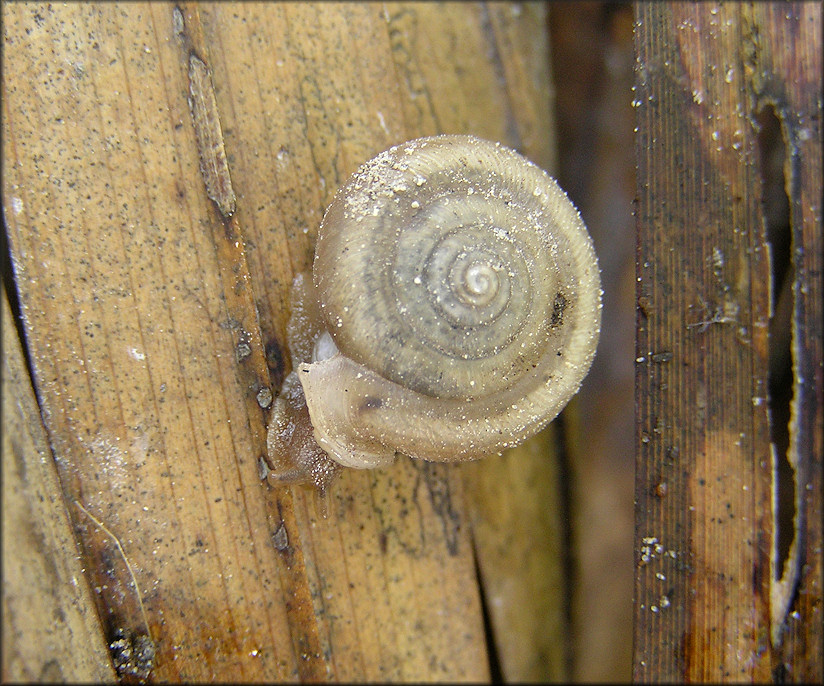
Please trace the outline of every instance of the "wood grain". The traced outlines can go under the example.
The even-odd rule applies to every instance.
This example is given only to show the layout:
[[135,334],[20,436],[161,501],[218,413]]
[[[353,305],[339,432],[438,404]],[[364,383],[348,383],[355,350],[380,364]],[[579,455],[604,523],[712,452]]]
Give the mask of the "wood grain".
[[[822,421],[821,314],[821,6],[810,4],[640,4],[636,5],[638,206],[636,398],[637,403],[635,677],[639,681],[820,680],[822,675],[821,636],[821,442]],[[789,150],[786,171],[795,271],[795,413],[790,425],[791,446],[788,459],[797,465],[799,570],[789,614],[775,615],[777,576],[770,564],[776,529],[773,518],[774,459],[771,450],[768,380],[771,275],[758,160],[757,113],[768,104],[773,104],[783,125]]]
[[2,296],[3,367],[2,372],[2,433],[3,531],[2,577],[3,581],[2,674],[4,682],[112,681],[114,677],[91,592],[82,569],[53,458],[29,379],[26,364],[4,290]]
[[[474,488],[479,476],[453,467],[400,460],[389,470],[345,473],[334,487],[327,518],[321,517],[311,491],[260,482],[268,404],[291,365],[284,342],[292,275],[310,266],[318,221],[335,190],[360,163],[394,143],[425,134],[471,132],[519,148],[544,167],[553,163],[543,8],[539,5],[238,3],[200,4],[3,4],[3,205],[37,393],[63,492],[87,511],[68,507],[100,618],[102,639],[121,678],[168,680],[486,680],[490,676],[477,567],[490,584],[523,584],[547,597],[530,622],[507,624],[518,597],[490,608],[495,637],[518,637],[525,657],[511,656],[514,640],[501,641],[501,664],[506,675],[550,673],[546,633],[534,634],[535,618],[556,627],[549,579],[557,578],[555,545],[529,547],[531,537],[554,537],[541,494],[556,487],[551,468],[523,492],[533,522],[509,533],[520,544],[488,556],[494,493]],[[222,146],[236,203],[221,203],[225,170],[209,192],[201,175],[205,139],[213,151]],[[195,74],[194,96],[214,88],[208,135],[199,142],[190,107],[193,56],[205,66]],[[520,465],[498,460],[496,482],[503,490]],[[551,443],[523,458],[543,466]]]

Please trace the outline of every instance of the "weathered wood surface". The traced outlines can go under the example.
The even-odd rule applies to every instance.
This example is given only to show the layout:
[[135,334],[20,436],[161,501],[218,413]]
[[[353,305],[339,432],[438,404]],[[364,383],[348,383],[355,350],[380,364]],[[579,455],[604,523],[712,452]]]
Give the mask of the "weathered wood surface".
[[[390,470],[347,471],[336,485],[324,520],[306,489],[278,487],[260,480],[268,390],[276,391],[290,364],[284,345],[291,275],[310,266],[316,227],[335,190],[356,166],[393,143],[436,132],[470,132],[509,144],[549,169],[554,164],[544,9],[541,5],[393,4],[77,4],[57,5],[5,3],[3,10],[3,205],[35,385],[48,440],[103,631],[89,640],[108,644],[120,677],[161,680],[486,680],[490,677],[478,568],[503,676],[511,680],[563,678],[564,600],[555,466],[549,456],[551,431],[515,456],[462,468],[400,460]],[[191,97],[217,116],[236,210],[222,176],[208,198],[189,101]],[[37,641],[43,628],[29,625],[24,640]],[[83,678],[68,662],[61,662],[67,679]],[[98,677],[112,667],[97,663]]]
[[[638,182],[637,349],[636,593],[634,679],[641,681],[822,681],[822,261],[821,3],[642,3],[636,6],[636,82]],[[771,437],[780,433],[779,400],[770,390],[770,358],[779,344],[780,280],[771,272],[769,250],[777,262],[777,237],[768,234],[761,202],[769,170],[761,168],[758,123],[766,107],[773,107],[785,141],[783,168],[788,211],[785,233],[791,239],[789,292],[793,406],[785,455],[771,451]],[[785,459],[795,467],[795,545],[784,554],[791,562],[771,568],[772,548],[794,522],[773,520],[774,465]]]
[[2,649],[4,682],[112,681],[114,677],[90,588],[81,568],[77,547],[66,511],[55,465],[29,379],[22,351],[3,288],[2,299],[2,426],[0,436],[2,440],[3,526],[2,546],[3,614]]

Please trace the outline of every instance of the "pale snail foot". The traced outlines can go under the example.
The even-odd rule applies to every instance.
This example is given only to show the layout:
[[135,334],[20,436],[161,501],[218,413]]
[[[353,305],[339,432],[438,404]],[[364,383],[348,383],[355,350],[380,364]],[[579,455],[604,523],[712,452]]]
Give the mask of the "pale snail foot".
[[433,461],[461,461],[496,454],[529,438],[555,417],[577,391],[593,360],[600,327],[601,293],[597,260],[582,218],[554,180],[519,154],[501,145],[468,136],[434,136],[397,145],[362,165],[338,192],[321,222],[311,279],[298,274],[295,280],[287,335],[294,368],[274,406],[269,432],[269,454],[285,477],[305,476],[326,489],[334,476],[333,465],[370,469],[392,462],[397,454]]
[[[319,497],[317,502],[321,514],[326,517],[328,510],[327,500],[330,489],[345,464],[331,458],[335,453],[329,441],[325,441],[326,451],[320,444],[325,440],[317,435],[312,422],[298,371],[308,365],[337,355],[338,351],[331,338],[324,330],[313,294],[310,274],[297,273],[290,293],[291,313],[287,328],[287,341],[290,354],[297,369],[286,376],[279,393],[273,404],[267,432],[267,446],[269,469],[268,477],[274,485],[291,484],[310,484],[314,486]],[[364,454],[363,459],[376,467],[376,462]],[[395,460],[392,452],[391,460],[387,458],[384,462]]]
[[277,483],[312,483],[322,495],[326,493],[343,466],[370,468],[393,463],[396,453],[378,444],[371,444],[367,450],[346,446],[333,436],[324,436],[314,429],[300,376],[310,369],[345,363],[329,334],[322,327],[312,297],[311,276],[301,273],[294,278],[291,294],[292,313],[287,328],[287,341],[298,369],[288,374],[273,405],[267,433],[267,447],[270,471],[269,478]]

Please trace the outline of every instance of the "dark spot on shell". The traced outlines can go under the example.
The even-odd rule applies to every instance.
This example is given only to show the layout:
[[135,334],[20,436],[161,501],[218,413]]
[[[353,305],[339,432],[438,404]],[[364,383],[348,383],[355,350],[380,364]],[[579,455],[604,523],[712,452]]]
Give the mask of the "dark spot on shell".
[[553,309],[550,320],[550,327],[555,328],[563,324],[563,314],[567,305],[567,301],[564,295],[560,291],[556,293],[553,303]]
[[285,374],[285,360],[281,346],[276,339],[272,339],[265,345],[265,352],[266,360],[272,382],[273,388],[280,388],[282,384]]
[[364,400],[361,406],[362,410],[382,408],[383,404],[382,400],[379,398],[367,396]]

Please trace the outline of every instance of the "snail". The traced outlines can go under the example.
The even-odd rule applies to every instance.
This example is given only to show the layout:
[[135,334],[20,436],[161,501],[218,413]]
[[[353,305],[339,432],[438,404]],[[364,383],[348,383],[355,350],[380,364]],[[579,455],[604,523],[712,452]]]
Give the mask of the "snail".
[[276,480],[310,480],[323,489],[340,467],[371,468],[391,463],[397,455],[442,462],[470,460],[496,453],[525,441],[551,421],[577,391],[593,360],[599,333],[602,296],[597,258],[582,218],[564,192],[548,174],[508,147],[467,135],[443,135],[413,140],[390,148],[362,165],[336,194],[319,227],[312,275],[298,275],[292,287],[292,315],[286,332],[294,367],[275,402],[268,431],[268,449]]

